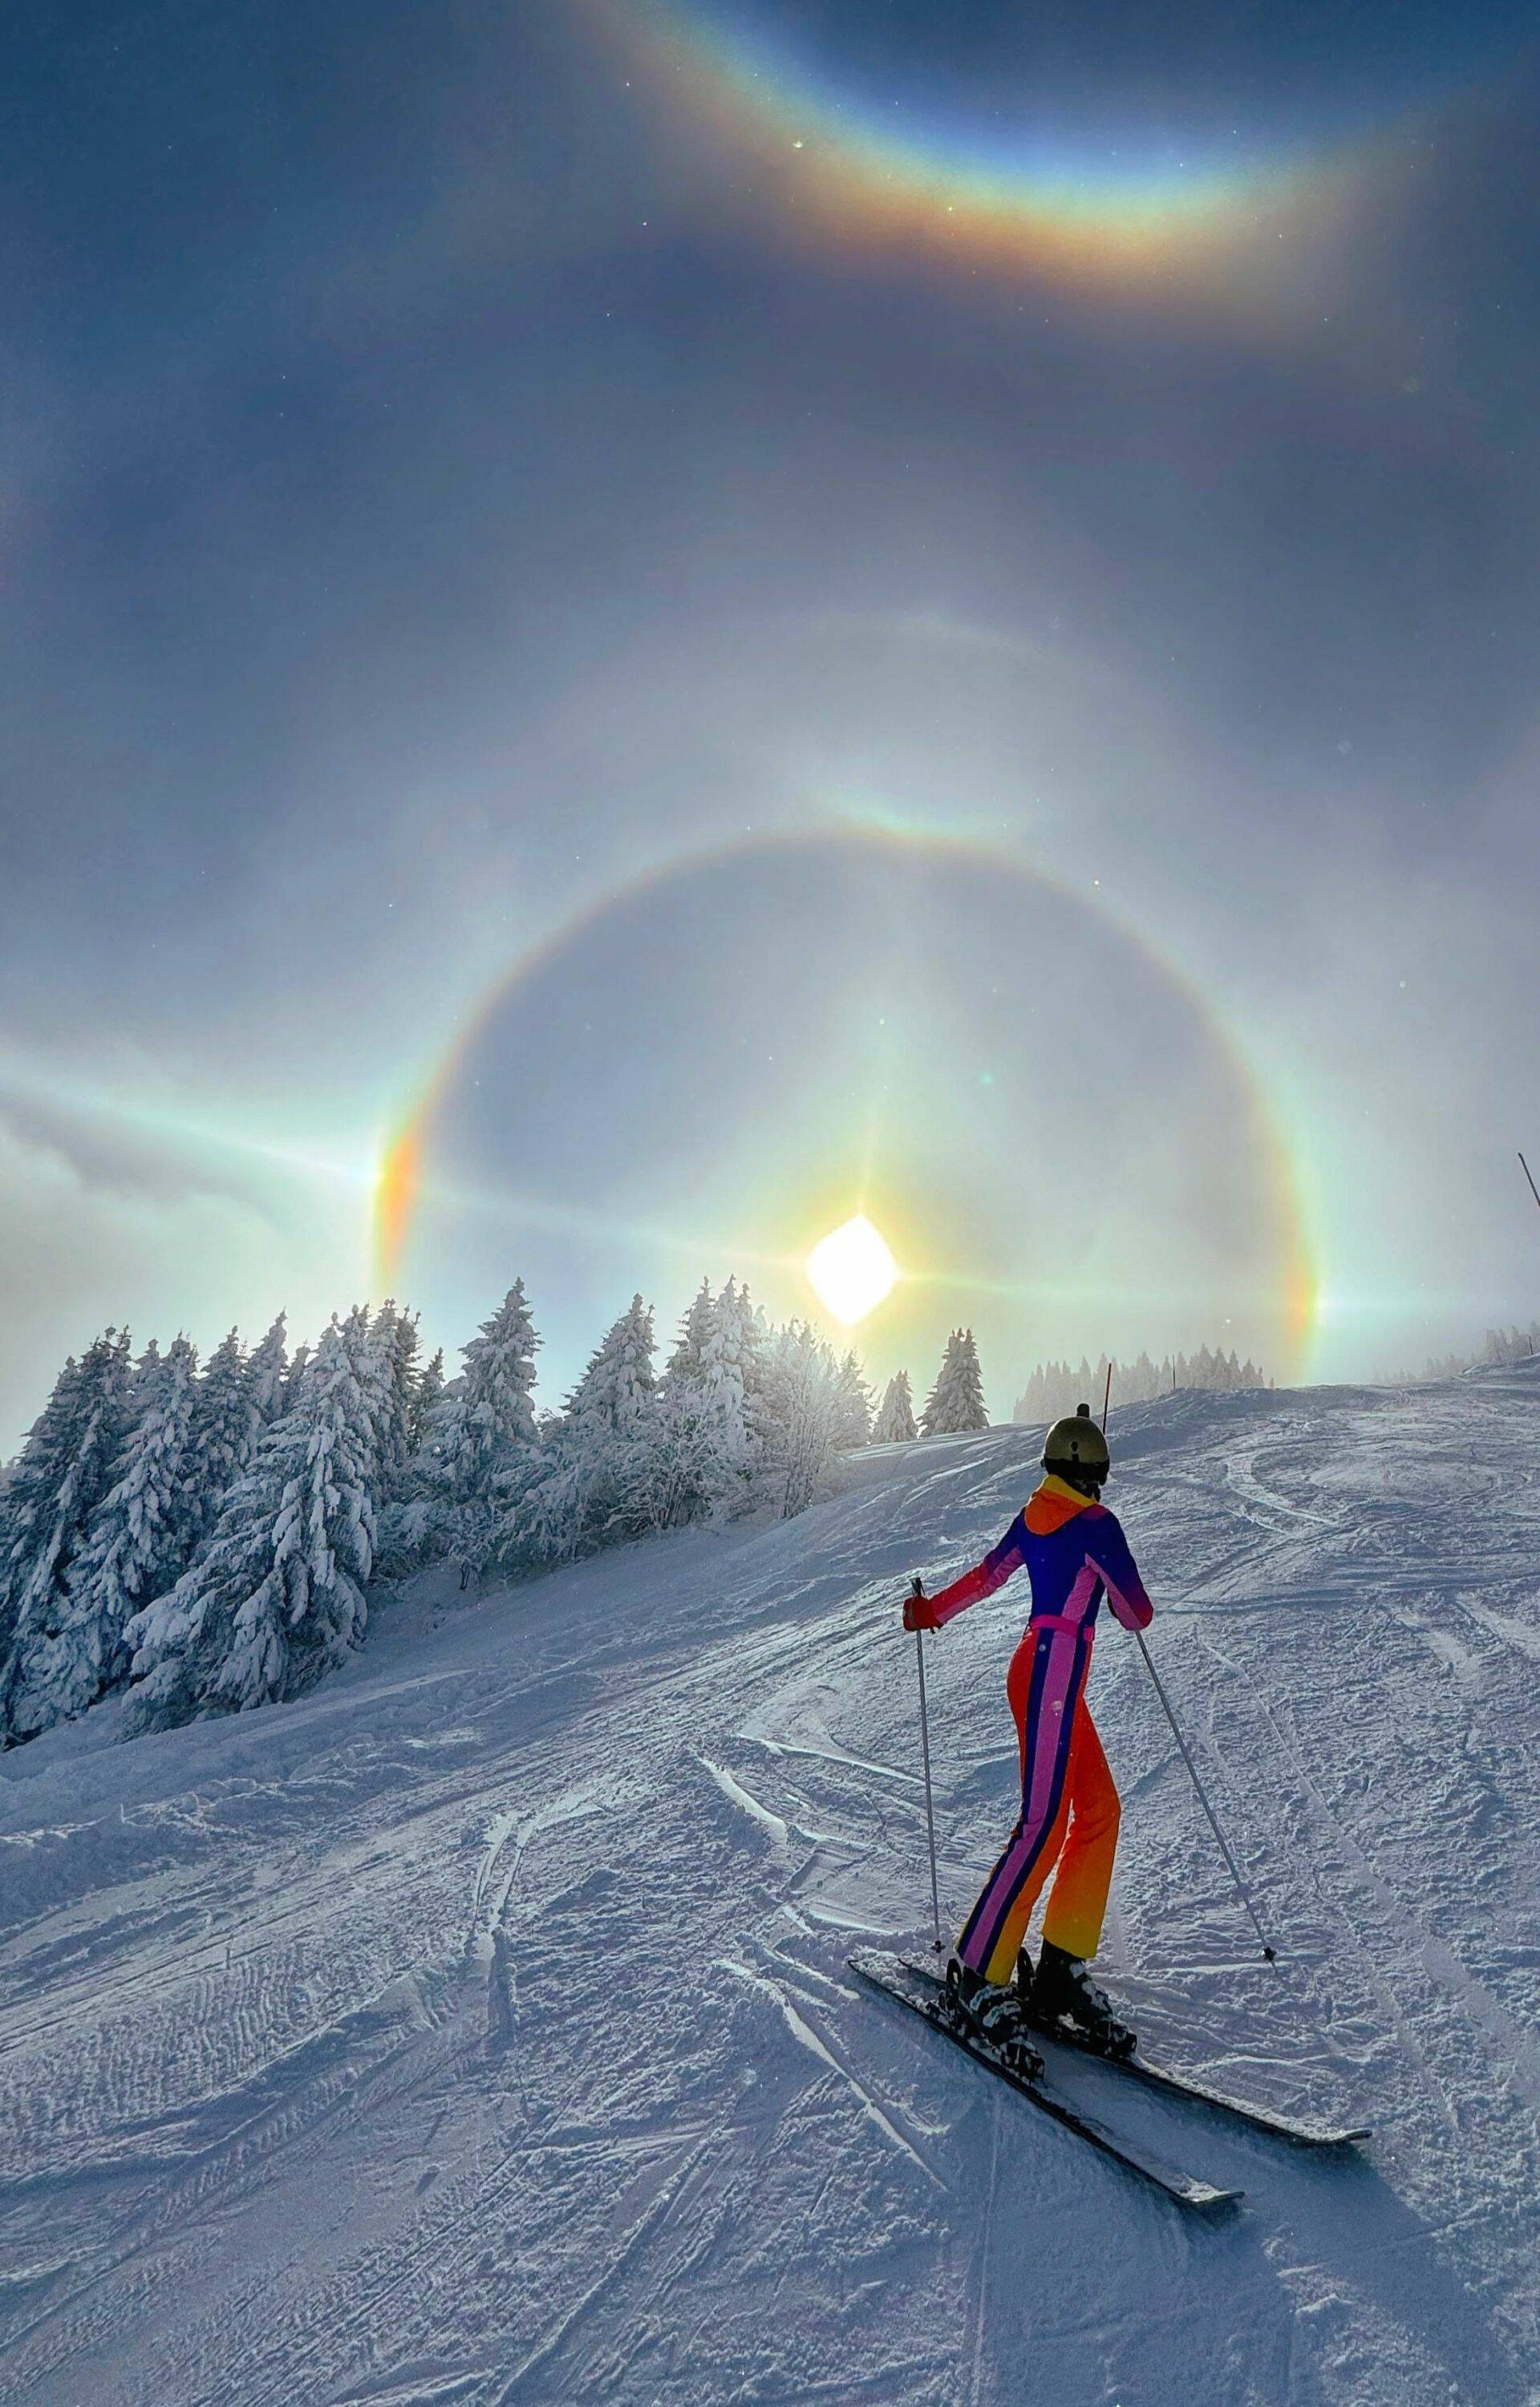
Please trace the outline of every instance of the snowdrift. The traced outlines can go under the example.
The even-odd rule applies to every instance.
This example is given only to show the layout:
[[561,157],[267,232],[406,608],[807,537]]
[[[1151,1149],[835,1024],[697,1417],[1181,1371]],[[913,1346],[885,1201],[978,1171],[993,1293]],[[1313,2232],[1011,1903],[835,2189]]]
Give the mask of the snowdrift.
[[[837,1501],[768,1531],[682,1533],[468,1606],[424,1589],[380,1609],[366,1654],[305,1702],[116,1745],[116,1706],[5,1759],[0,1771],[0,2386],[14,2407],[320,2407],[320,2402],[1054,2401],[1054,2406],[1521,2407],[1540,2397],[1540,1365],[1417,1390],[1178,1397],[1115,1417],[1118,1503],[1161,1611],[1151,1644],[1287,1962],[1261,1966],[1131,1643],[1103,1628],[1091,1691],[1126,1806],[1106,1970],[1153,2050],[1265,2103],[1376,2125],[1362,2158],[1320,2162],[1150,2098],[1117,2109],[1195,2171],[1248,2194],[1228,2226],[1196,2226],[864,1992],[844,1968],[852,1943],[924,1935],[928,1907],[911,1642],[896,1624],[908,1573],[949,1573],[995,1538],[1032,1484],[1032,1431],[868,1449]],[[1014,1757],[1002,1678],[1025,1607],[1013,1588],[942,1632],[928,1653],[944,1901],[961,1912],[1011,1820]]]

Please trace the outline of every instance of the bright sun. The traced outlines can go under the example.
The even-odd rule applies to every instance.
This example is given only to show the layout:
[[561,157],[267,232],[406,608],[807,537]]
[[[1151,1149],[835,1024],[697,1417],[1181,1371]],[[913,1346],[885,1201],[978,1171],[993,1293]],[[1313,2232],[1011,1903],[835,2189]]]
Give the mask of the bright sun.
[[847,1328],[858,1323],[890,1294],[899,1275],[898,1267],[885,1240],[864,1215],[858,1215],[820,1240],[809,1255],[806,1267],[808,1279],[826,1308]]

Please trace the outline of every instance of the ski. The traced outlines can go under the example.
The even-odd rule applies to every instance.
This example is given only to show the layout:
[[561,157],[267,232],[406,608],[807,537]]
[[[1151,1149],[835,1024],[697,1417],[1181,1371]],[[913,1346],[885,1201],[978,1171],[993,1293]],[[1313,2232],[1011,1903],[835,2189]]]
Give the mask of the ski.
[[1370,2127],[1334,2127],[1306,2122],[1235,2099],[1190,2075],[1146,2059],[1136,2052],[1127,2056],[1111,2056],[1061,2024],[1034,2022],[1029,2015],[1026,2021],[1034,2038],[1043,2044],[1046,2055],[1060,2046],[1106,2065],[1116,2072],[1130,2074],[1156,2091],[1225,2115],[1293,2145],[1313,2149],[1338,2149],[1369,2138]]
[[1182,2206],[1210,2212],[1235,2206],[1244,2193],[1216,2187],[1154,2158],[1055,2095],[1044,2082],[1031,2081],[1006,2065],[981,2038],[950,2019],[944,2009],[942,1981],[929,1966],[875,1951],[858,1951],[848,1959],[851,1970],[876,1990],[918,2015],[924,2022],[1063,2128]]

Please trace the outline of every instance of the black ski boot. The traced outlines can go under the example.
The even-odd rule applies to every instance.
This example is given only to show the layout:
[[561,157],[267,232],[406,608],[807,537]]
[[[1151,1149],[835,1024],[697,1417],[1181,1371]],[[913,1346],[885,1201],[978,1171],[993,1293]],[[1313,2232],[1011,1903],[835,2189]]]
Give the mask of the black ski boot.
[[1018,1960],[1017,1984],[1025,2010],[1033,2020],[1050,2031],[1056,2021],[1069,2022],[1087,2044],[1113,2058],[1130,2056],[1137,2044],[1134,2031],[1116,2017],[1106,1993],[1091,1979],[1086,1961],[1045,1941],[1035,1974],[1024,1948]]
[[991,1984],[954,1954],[948,1963],[946,1978],[947,1997],[957,2017],[967,2025],[1012,2072],[1032,2082],[1042,2077],[1044,2059],[1026,2030],[1018,1994],[1011,1986]]

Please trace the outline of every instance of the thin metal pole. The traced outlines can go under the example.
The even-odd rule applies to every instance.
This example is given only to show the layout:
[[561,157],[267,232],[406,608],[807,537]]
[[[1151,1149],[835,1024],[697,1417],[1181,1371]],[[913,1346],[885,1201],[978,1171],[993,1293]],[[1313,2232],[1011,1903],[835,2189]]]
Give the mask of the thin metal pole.
[[[923,1631],[917,1628],[916,1635],[923,1773],[928,1837],[930,1879],[933,1909],[934,1948],[940,1954],[943,1944],[940,1921],[934,1810],[923,1650]],[[924,1592],[917,1576],[913,1582],[913,1594],[920,1595]]]
[[1264,1960],[1276,1964],[1276,1953],[1264,1930],[1242,1873],[1211,1805],[1152,1659],[1142,1631],[1134,1633],[1179,1751],[1239,1895],[1258,1933]]
[[[1134,1631],[1186,1768],[1242,1901],[1259,1935],[1264,1960],[1276,1965],[1276,1952],[1268,1940],[1241,1872],[1213,1810],[1141,1630]],[[1105,1434],[1110,1397],[1111,1363],[1109,1359],[1102,1426]]]
[[1518,1157],[1536,1204],[1540,1207],[1540,1188],[1537,1188],[1533,1177],[1529,1169],[1524,1154],[1521,1150]]

